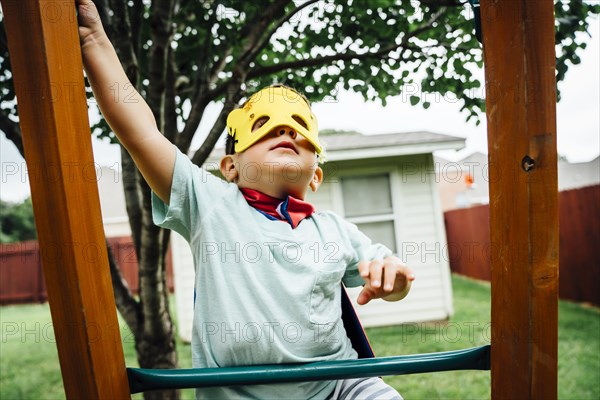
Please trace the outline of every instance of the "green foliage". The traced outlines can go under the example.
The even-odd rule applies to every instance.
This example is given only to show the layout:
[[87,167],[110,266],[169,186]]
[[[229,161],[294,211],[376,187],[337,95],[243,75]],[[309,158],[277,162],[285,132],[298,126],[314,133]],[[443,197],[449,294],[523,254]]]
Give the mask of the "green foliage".
[[[210,101],[222,101],[229,91],[242,89],[241,96],[274,82],[283,83],[304,91],[312,102],[335,97],[341,88],[360,93],[367,100],[379,99],[384,105],[389,96],[405,95],[408,103],[428,108],[432,99],[450,98],[459,103],[467,119],[478,121],[484,106],[483,83],[472,73],[483,65],[482,50],[474,35],[473,11],[466,1],[446,0],[401,1],[397,0],[291,1],[268,16],[267,12],[276,2],[249,2],[244,0],[180,1],[172,20],[171,52],[173,56],[174,92],[169,94],[180,127],[188,120],[190,107],[202,107]],[[563,80],[570,65],[580,63],[580,51],[586,47],[584,32],[588,34],[590,16],[600,13],[600,5],[578,0],[555,0],[556,19],[557,81]],[[132,16],[136,7],[143,9],[138,18],[131,17],[133,47],[139,70],[138,88],[143,95],[163,83],[153,82],[150,74],[153,30],[151,21],[153,2],[129,1],[129,12]],[[10,115],[15,121],[14,94],[4,31],[0,27],[0,114]],[[96,134],[112,136],[107,124],[102,120],[95,128]],[[260,24],[266,27],[257,35],[251,28]],[[113,37],[122,34],[122,27],[115,27]],[[207,96],[201,104],[197,103],[199,94]],[[114,20],[118,14],[112,9]]]
[[[558,46],[556,51],[557,57],[557,62],[556,66],[557,74],[557,81],[563,80],[570,65],[580,64],[581,60],[579,54],[581,50],[586,49],[585,36],[591,37],[588,24],[585,18],[586,15],[596,14],[600,13],[600,4],[597,2],[591,3],[587,3],[580,0],[574,1],[561,0],[555,4],[555,42]],[[579,33],[584,33],[587,35],[579,35]],[[560,93],[557,94],[560,100]]]
[[21,203],[16,204],[0,200],[0,243],[7,243],[18,242],[28,240],[33,240],[37,238],[32,204],[30,197]]

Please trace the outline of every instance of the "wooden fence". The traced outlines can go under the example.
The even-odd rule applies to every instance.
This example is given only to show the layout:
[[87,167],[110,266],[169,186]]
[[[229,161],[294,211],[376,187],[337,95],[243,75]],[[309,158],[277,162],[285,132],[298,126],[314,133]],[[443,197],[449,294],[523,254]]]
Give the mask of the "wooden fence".
[[[591,303],[600,307],[600,184],[579,189],[559,192],[559,296],[564,299]],[[490,281],[490,260],[493,250],[489,237],[489,207],[486,205],[449,211],[444,214],[451,271],[478,279]]]
[[[59,248],[47,249],[41,254],[37,240],[17,243],[0,245],[0,305],[8,304],[45,302],[47,298],[46,288],[41,263],[41,257],[54,257]],[[138,293],[138,265],[134,245],[130,237],[117,237],[108,239],[108,243],[126,281],[133,292]],[[169,249],[167,256],[167,284],[170,291],[174,290],[171,253]],[[91,257],[94,249],[90,249]]]

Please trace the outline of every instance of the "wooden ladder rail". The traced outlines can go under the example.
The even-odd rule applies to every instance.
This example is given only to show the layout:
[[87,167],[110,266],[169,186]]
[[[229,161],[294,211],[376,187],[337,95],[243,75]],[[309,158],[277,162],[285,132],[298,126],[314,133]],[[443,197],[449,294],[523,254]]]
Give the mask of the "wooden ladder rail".
[[127,376],[109,269],[90,134],[77,22],[74,1],[28,0],[3,0],[2,5],[19,112],[24,148],[30,179],[31,193],[45,279],[65,391],[67,398],[98,399],[130,398]]

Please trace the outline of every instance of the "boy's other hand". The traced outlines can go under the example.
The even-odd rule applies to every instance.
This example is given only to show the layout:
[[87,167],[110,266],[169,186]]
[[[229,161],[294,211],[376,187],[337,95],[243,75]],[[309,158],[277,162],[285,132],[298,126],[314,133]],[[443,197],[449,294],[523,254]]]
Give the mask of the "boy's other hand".
[[361,276],[365,280],[365,284],[357,299],[359,305],[367,304],[371,300],[377,298],[382,298],[387,301],[397,301],[403,299],[408,293],[415,276],[411,269],[398,258],[394,256],[389,256],[383,260],[361,261],[357,267]]

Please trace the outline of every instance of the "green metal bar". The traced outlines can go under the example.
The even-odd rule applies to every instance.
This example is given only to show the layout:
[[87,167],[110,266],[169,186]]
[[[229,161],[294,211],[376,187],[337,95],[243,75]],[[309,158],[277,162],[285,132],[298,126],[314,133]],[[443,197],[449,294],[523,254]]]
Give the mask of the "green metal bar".
[[461,350],[435,353],[366,359],[329,361],[299,364],[266,365],[238,367],[191,369],[147,369],[131,368],[127,369],[131,393],[160,389],[189,388],[295,382],[346,379],[361,377],[370,377],[461,370],[490,370],[490,345],[479,347]]

